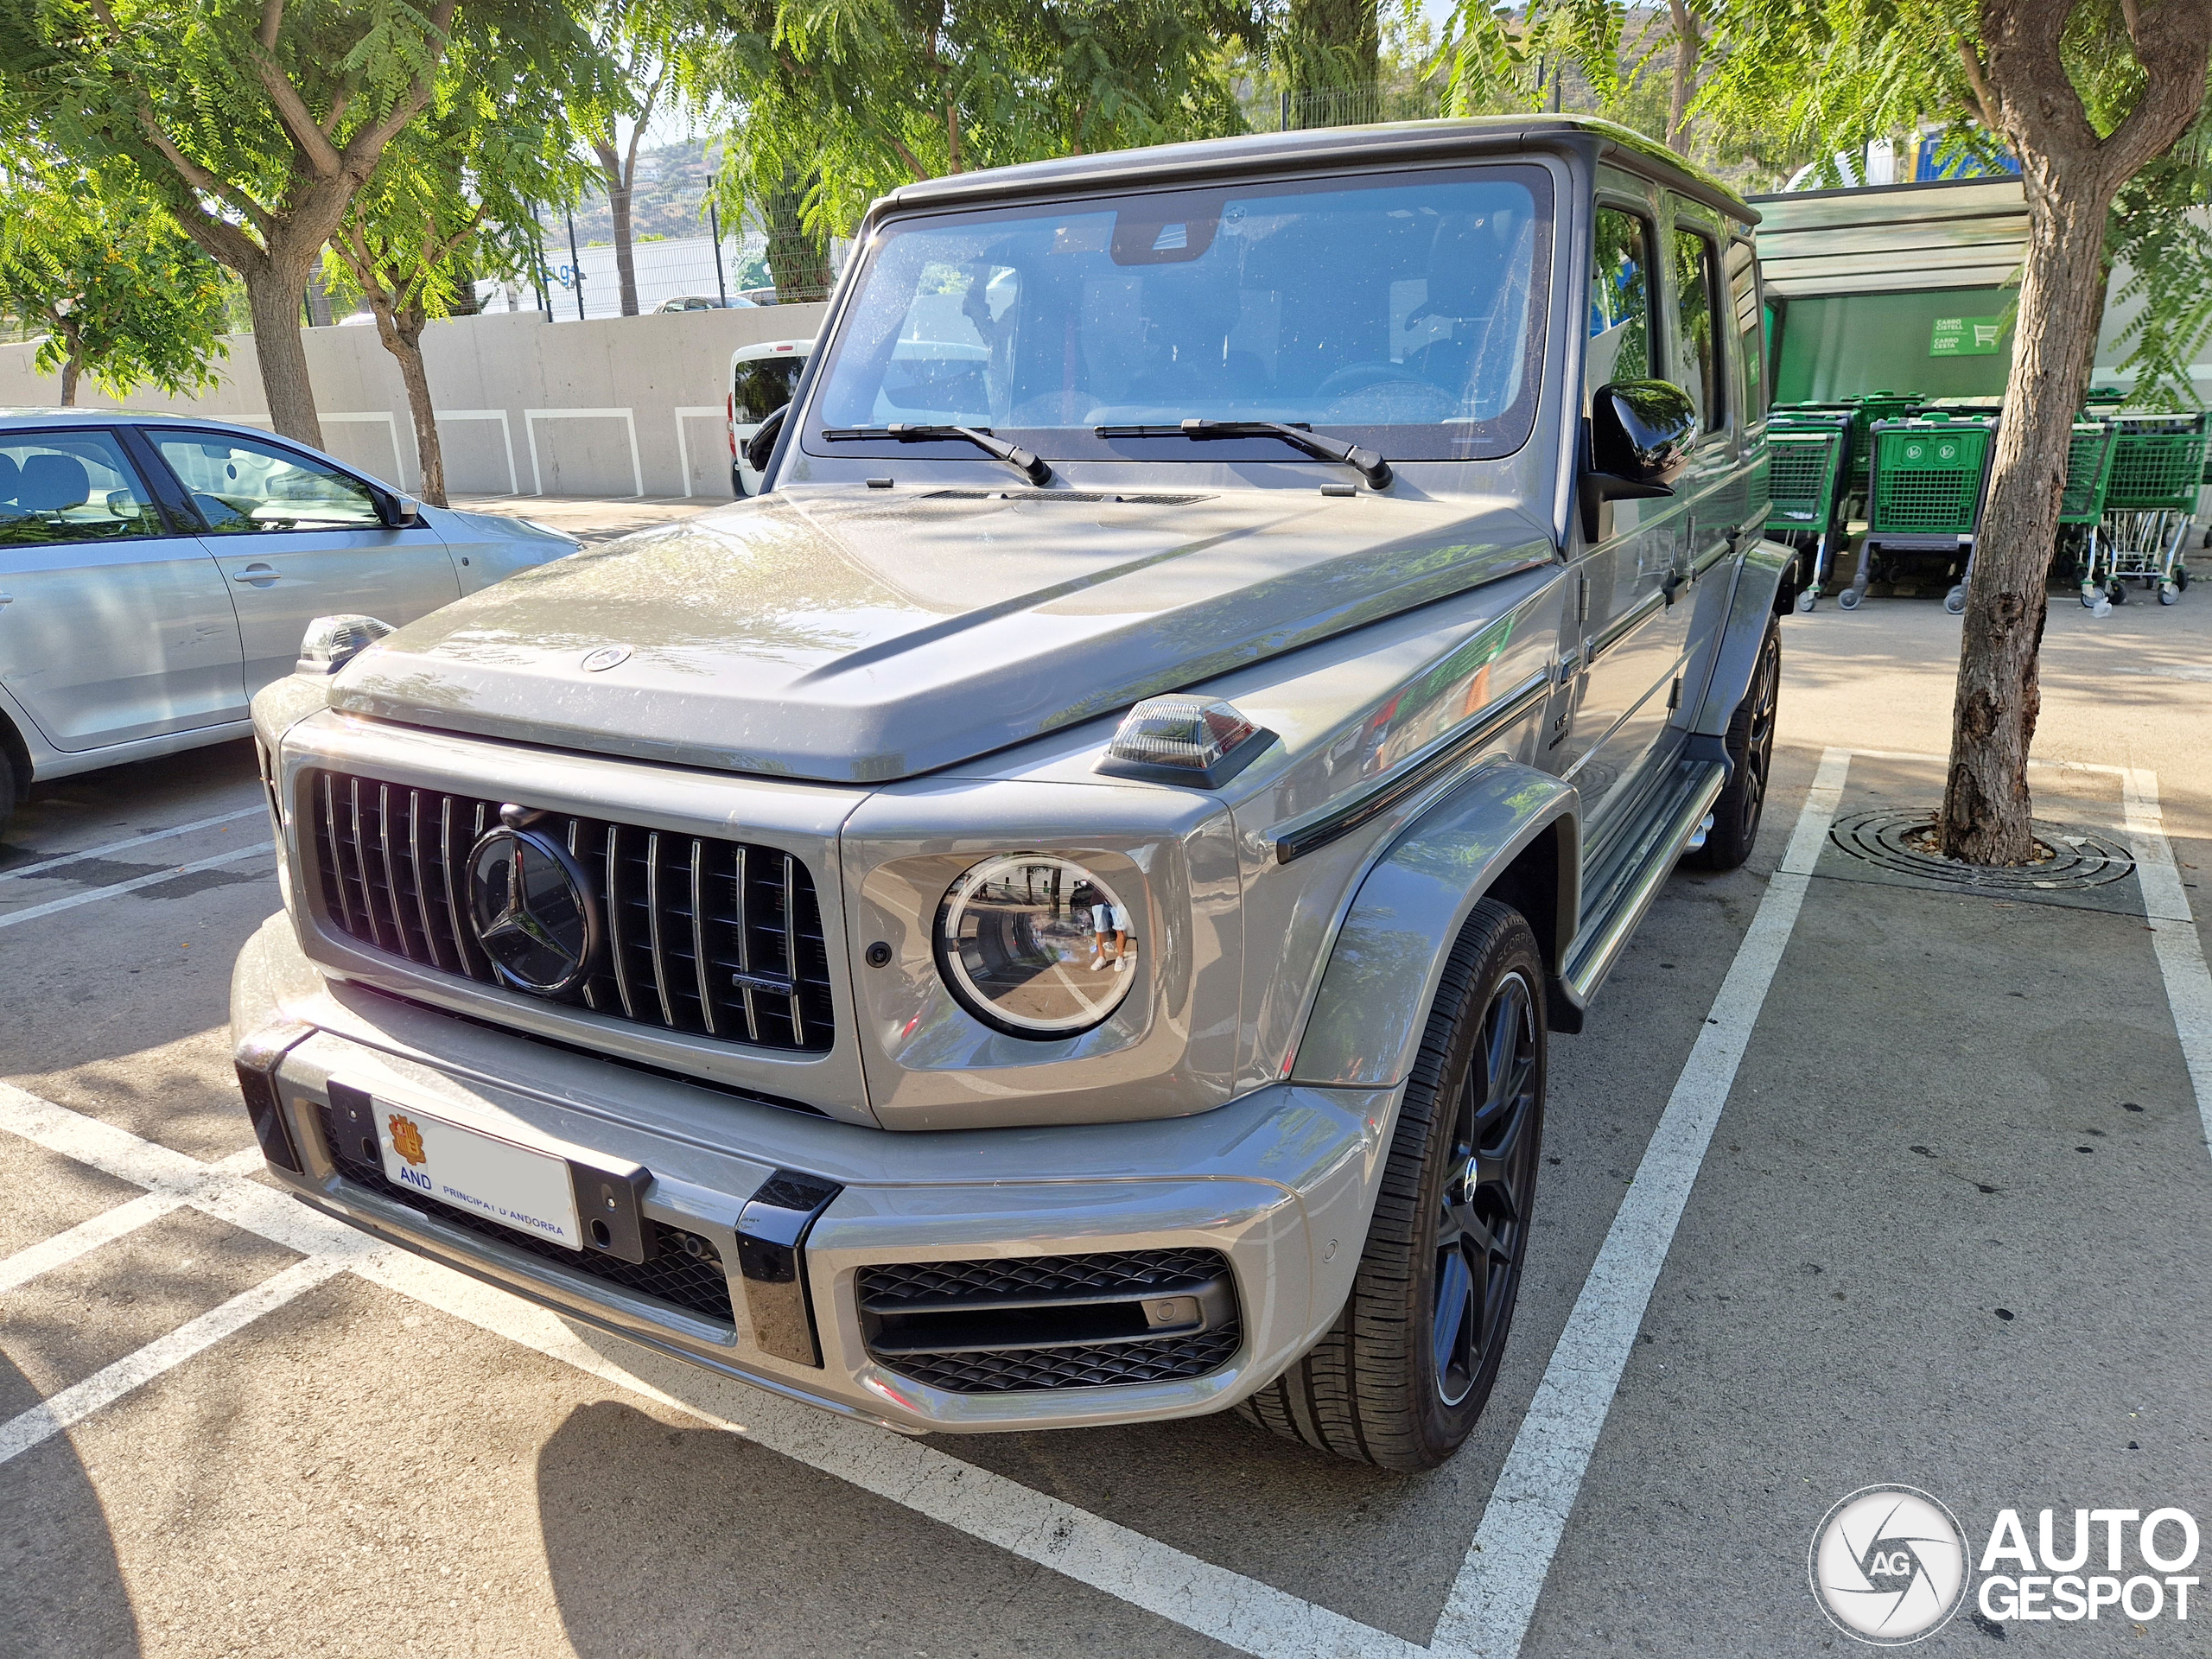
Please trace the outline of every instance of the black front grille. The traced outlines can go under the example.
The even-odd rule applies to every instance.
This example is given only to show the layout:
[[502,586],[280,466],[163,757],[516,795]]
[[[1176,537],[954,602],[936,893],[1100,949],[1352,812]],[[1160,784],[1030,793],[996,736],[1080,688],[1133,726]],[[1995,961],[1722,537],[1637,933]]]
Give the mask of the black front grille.
[[1234,1323],[1189,1337],[1077,1348],[897,1355],[880,1361],[905,1376],[952,1393],[989,1393],[1124,1385],[1200,1377],[1220,1369],[1232,1358],[1241,1343],[1241,1328]]
[[367,1157],[365,1146],[350,1143],[339,1131],[327,1106],[319,1111],[322,1135],[334,1162],[348,1181],[434,1217],[440,1222],[559,1265],[569,1270],[613,1284],[636,1294],[733,1326],[733,1305],[726,1271],[714,1243],[702,1236],[651,1220],[645,1222],[655,1251],[643,1264],[589,1251],[575,1251],[444,1204],[387,1179],[379,1160]]
[[862,1304],[874,1311],[921,1312],[934,1306],[967,1305],[984,1298],[1007,1300],[1105,1293],[1143,1293],[1202,1281],[1228,1270],[1224,1256],[1211,1249],[1179,1248],[1165,1250],[998,1260],[877,1264],[860,1268],[855,1285]]
[[[831,1047],[833,1019],[827,948],[812,876],[800,860],[771,846],[677,834],[591,818],[548,813],[531,826],[563,842],[596,887],[606,943],[592,971],[567,1001],[640,1025],[779,1050],[818,1052]],[[316,862],[327,920],[356,942],[420,966],[490,985],[502,984],[467,920],[467,855],[486,829],[498,825],[499,802],[325,771],[308,774]]]
[[1208,1328],[1124,1341],[1040,1342],[934,1351],[894,1346],[891,1333],[917,1329],[917,1318],[941,1319],[937,1340],[955,1329],[975,1333],[995,1319],[1009,1336],[1048,1325],[1057,1314],[1076,1324],[1111,1300],[1187,1293],[1211,1282],[1227,1284],[1230,1270],[1225,1257],[1211,1249],[1180,1248],[1162,1250],[1016,1259],[877,1264],[860,1268],[855,1287],[872,1356],[887,1369],[936,1388],[959,1393],[989,1393],[1127,1385],[1204,1376],[1229,1363],[1242,1343],[1232,1294],[1224,1291],[1229,1317]]

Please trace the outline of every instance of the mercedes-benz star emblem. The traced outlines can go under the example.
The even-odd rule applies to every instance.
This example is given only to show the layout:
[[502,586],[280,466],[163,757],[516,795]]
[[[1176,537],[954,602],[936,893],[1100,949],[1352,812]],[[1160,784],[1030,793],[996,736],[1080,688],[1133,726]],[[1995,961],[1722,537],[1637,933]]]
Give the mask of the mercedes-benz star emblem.
[[543,833],[505,826],[487,831],[469,855],[469,908],[477,938],[502,976],[518,988],[553,997],[572,990],[587,975],[598,952],[600,928],[596,905],[586,875],[564,848]]

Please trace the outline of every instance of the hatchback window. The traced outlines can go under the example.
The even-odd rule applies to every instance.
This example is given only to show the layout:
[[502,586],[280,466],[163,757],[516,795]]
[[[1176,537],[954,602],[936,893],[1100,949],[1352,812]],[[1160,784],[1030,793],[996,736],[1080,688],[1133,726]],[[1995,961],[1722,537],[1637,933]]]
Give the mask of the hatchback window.
[[111,434],[99,431],[27,433],[0,432],[0,545],[94,542],[168,534],[135,472]]
[[1652,377],[1650,238],[1647,222],[1641,215],[1612,207],[1599,207],[1595,217],[1595,249],[1591,283],[1589,333],[1586,376],[1586,394],[1610,382],[1648,379]]
[[376,528],[383,524],[374,496],[361,481],[276,446],[207,433],[156,431],[150,434],[162,457],[177,474],[212,533],[223,535],[303,530]]
[[805,358],[798,353],[788,353],[778,357],[742,361],[735,365],[734,379],[734,420],[740,424],[759,423],[769,414],[789,404]]

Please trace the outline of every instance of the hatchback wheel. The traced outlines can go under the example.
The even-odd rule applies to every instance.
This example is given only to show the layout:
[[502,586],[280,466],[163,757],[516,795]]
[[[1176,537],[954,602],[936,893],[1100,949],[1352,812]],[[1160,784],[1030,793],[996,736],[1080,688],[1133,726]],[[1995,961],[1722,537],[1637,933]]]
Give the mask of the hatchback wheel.
[[1546,1066],[1543,963],[1532,931],[1518,912],[1488,899],[1478,903],[1450,956],[1399,1116],[1376,1214],[1346,1307],[1323,1340],[1277,1381],[1244,1403],[1243,1412],[1275,1433],[1349,1458],[1400,1470],[1431,1469],[1448,1459],[1471,1432],[1491,1389],[1506,1343],[1529,1236],[1541,1132]]

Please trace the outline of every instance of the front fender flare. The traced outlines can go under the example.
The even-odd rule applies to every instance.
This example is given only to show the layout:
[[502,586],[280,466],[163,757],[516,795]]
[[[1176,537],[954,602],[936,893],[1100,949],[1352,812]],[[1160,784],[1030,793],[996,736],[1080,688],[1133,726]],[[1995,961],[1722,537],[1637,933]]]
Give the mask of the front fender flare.
[[1793,549],[1763,538],[1750,544],[1743,556],[1712,671],[1689,729],[1698,736],[1722,737],[1749,687],[1770,618],[1773,615],[1785,573],[1798,556]]
[[1549,893],[1516,895],[1543,945],[1551,975],[1574,932],[1579,906],[1579,796],[1556,777],[1514,762],[1486,766],[1410,825],[1363,879],[1335,942],[1289,1073],[1294,1081],[1344,1086],[1394,1087],[1412,1068],[1446,959],[1475,904],[1532,848],[1543,854]]

